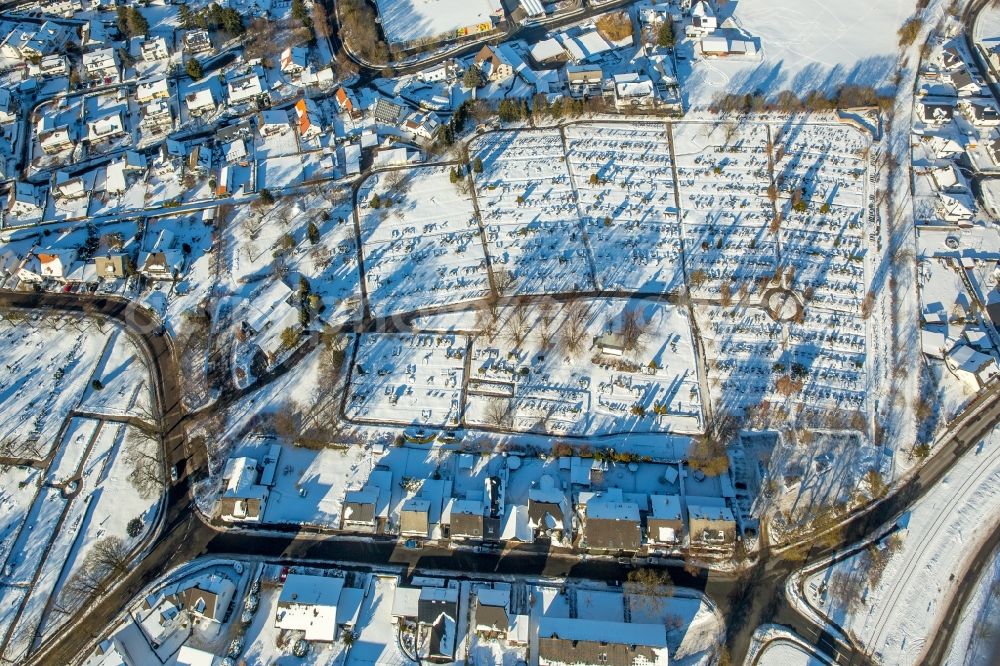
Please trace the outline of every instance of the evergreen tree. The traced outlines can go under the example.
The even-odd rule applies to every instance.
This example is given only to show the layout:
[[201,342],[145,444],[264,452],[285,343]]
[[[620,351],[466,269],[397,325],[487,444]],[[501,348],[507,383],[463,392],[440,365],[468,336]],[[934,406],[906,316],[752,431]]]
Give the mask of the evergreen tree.
[[320,233],[319,229],[315,223],[310,221],[307,227],[307,236],[310,243],[314,245],[318,243],[320,239]]
[[201,63],[196,58],[190,58],[186,64],[186,73],[194,80],[199,80],[204,74]]

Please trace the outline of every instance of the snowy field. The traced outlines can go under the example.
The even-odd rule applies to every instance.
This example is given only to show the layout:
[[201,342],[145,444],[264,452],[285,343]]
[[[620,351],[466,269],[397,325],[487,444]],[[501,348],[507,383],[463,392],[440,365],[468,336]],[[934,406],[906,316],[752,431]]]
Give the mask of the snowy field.
[[366,421],[445,426],[457,425],[461,412],[460,396],[463,389],[464,373],[463,360],[467,352],[467,343],[463,336],[423,334],[410,335],[366,334],[358,337],[358,352],[355,357],[345,412],[349,418]]
[[[7,611],[0,620],[0,640],[5,658],[17,660],[29,649],[37,636],[57,631],[67,616],[57,609],[74,609],[83,600],[63,589],[97,540],[111,536],[123,539],[127,548],[139,542],[155,521],[160,490],[139,490],[136,461],[145,456],[156,456],[158,444],[153,438],[127,436],[130,427],[104,420],[102,416],[151,418],[151,397],[146,370],[130,338],[110,323],[72,317],[26,318],[8,315],[2,322],[2,352],[11,384],[0,396],[5,421],[6,456],[34,461],[34,469],[8,463],[0,466],[0,475],[4,480],[2,498],[4,520],[0,524],[0,552],[6,584],[0,587],[0,600]],[[135,538],[127,536],[126,523],[138,517],[143,525]]]
[[29,319],[19,315],[13,319],[7,314],[0,322],[0,363],[7,369],[0,381],[0,434],[5,456],[42,460],[48,455],[70,410],[75,409],[88,388],[113,329],[108,325],[99,326],[91,320],[34,316]]
[[995,553],[993,558],[981,572],[974,592],[967,605],[961,614],[946,663],[964,666],[992,666],[1000,649],[1000,553]]
[[681,68],[682,88],[688,96],[687,106],[706,106],[719,93],[745,94],[758,90],[770,95],[789,89],[801,94],[818,89],[830,94],[843,84],[869,85],[882,89],[890,87],[895,73],[898,48],[897,30],[914,11],[913,0],[840,0],[835,3],[819,0],[740,0],[727,3],[720,16],[720,20],[733,15],[744,30],[760,41],[763,59],[758,61],[715,59],[702,59]]
[[962,456],[945,478],[900,519],[901,531],[869,549],[828,569],[819,571],[806,581],[806,594],[809,602],[851,633],[869,649],[880,663],[899,666],[918,663],[929,638],[928,631],[938,625],[939,616],[946,608],[952,592],[950,577],[962,575],[965,559],[976,551],[978,542],[993,530],[996,517],[1000,515],[1000,430],[994,430],[986,439]]
[[545,129],[489,133],[477,138],[469,146],[470,157],[482,159],[484,171],[475,175],[476,192],[494,275],[503,273],[511,277],[505,293],[512,288],[519,293],[553,293],[594,289],[593,271],[585,243],[577,197],[565,157],[564,144],[559,130]]
[[[604,435],[627,432],[699,432],[702,424],[701,392],[687,311],[663,302],[619,299],[571,301],[561,304],[547,299],[537,304],[517,304],[500,310],[495,321],[486,320],[483,334],[476,337],[472,350],[465,422],[505,430],[579,436]],[[603,335],[628,337],[625,350],[602,346]],[[636,328],[630,333],[622,333],[629,325]]]
[[475,32],[478,25],[487,23],[492,29],[491,16],[501,9],[501,3],[497,0],[375,0],[386,38],[391,43],[405,42],[432,37],[440,37],[454,38],[461,29],[469,28],[471,32]]
[[411,170],[379,173],[366,180],[357,192],[367,291],[372,310],[377,314],[404,312],[485,296],[489,289],[484,252],[478,223],[470,196],[451,181],[448,167],[423,167]]

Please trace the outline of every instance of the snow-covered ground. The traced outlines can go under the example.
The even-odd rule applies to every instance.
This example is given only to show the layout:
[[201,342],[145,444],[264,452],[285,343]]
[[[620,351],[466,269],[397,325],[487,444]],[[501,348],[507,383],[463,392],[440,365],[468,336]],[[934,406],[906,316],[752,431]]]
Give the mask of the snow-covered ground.
[[976,551],[976,545],[992,531],[1000,515],[1000,428],[961,457],[945,478],[900,519],[901,530],[871,548],[812,576],[805,582],[808,601],[860,640],[884,665],[917,663],[951,595],[951,578],[961,576],[966,558]]
[[987,566],[983,568],[976,584],[976,589],[962,613],[954,635],[946,663],[955,666],[990,666],[995,663],[1000,645],[1000,553],[996,553]]
[[763,60],[751,61],[736,59],[700,59],[678,69],[689,106],[706,106],[719,93],[747,94],[759,90],[770,96],[784,90],[793,90],[801,95],[817,89],[831,95],[842,84],[870,85],[878,89],[890,89],[895,74],[899,41],[897,31],[914,10],[914,3],[909,0],[840,0],[834,5],[824,0],[741,0],[727,3],[719,19],[734,16],[742,28],[760,42]]
[[[122,539],[126,549],[138,544],[155,523],[160,488],[140,489],[137,461],[158,455],[158,442],[122,424],[104,419],[103,415],[151,420],[151,396],[146,369],[131,339],[114,324],[79,317],[22,317],[9,315],[1,323],[4,344],[0,348],[11,385],[0,397],[10,445],[3,456],[33,458],[35,469],[13,464],[0,465],[4,486],[0,547],[5,585],[0,586],[0,599],[7,612],[3,615],[0,639],[6,658],[19,659],[38,637],[57,631],[82,600],[64,592],[64,586],[82,566],[95,542],[108,536]],[[137,517],[142,523],[134,538],[127,534],[127,523]],[[162,475],[160,463],[153,463],[152,470]]]

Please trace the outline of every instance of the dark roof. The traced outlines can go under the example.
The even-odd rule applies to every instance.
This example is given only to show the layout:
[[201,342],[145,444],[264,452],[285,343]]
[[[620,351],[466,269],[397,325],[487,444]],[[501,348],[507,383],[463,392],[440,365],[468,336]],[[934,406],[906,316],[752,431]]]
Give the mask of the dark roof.
[[530,522],[537,525],[543,524],[546,515],[551,515],[560,526],[564,520],[564,513],[562,507],[557,503],[534,501],[529,496],[528,507],[528,517]]
[[457,618],[457,601],[452,601],[440,599],[420,598],[418,601],[418,614],[417,619],[420,624],[432,625],[437,622],[441,615],[447,615],[452,618]]
[[453,513],[451,517],[450,532],[452,536],[483,537],[483,516],[479,514]]
[[637,521],[626,519],[617,519],[589,517],[585,522],[584,533],[587,547],[593,549],[619,551],[638,551],[641,546],[641,524]]
[[554,634],[552,637],[539,637],[539,657],[548,661],[566,664],[597,664],[611,666],[637,666],[641,664],[656,663],[656,653],[651,647],[627,645],[594,641],[563,639]]
[[370,523],[374,522],[375,518],[375,507],[374,503],[363,502],[346,502],[343,513],[345,522]]
[[481,604],[477,597],[475,614],[476,625],[489,626],[496,630],[501,630],[505,631],[510,627],[509,618],[506,611],[502,606],[488,605]]

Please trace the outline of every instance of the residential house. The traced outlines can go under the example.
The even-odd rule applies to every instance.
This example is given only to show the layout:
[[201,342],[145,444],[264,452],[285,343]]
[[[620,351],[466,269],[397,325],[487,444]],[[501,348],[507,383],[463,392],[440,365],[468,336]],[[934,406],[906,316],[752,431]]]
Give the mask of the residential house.
[[28,260],[19,273],[21,279],[27,281],[39,281],[47,279],[65,280],[74,270],[78,262],[78,251],[74,248],[50,248],[45,250],[34,252],[30,255]]
[[617,666],[669,666],[666,627],[663,623],[647,624],[542,616],[538,623],[538,666],[602,665]]
[[926,125],[941,126],[952,122],[954,115],[955,107],[953,103],[938,100],[934,101],[924,99],[919,102],[920,108],[919,116]]
[[152,133],[159,133],[169,131],[173,129],[173,118],[171,106],[167,100],[158,99],[141,107],[140,112],[141,116],[140,123],[140,127],[145,131]]
[[632,109],[655,108],[658,104],[658,100],[652,80],[647,75],[632,72],[622,74],[618,74],[613,77],[615,107],[620,110]]
[[257,72],[251,72],[251,73],[235,78],[227,83],[227,90],[230,103],[235,104],[239,104],[255,100],[264,94],[264,85],[261,75]]
[[977,391],[989,381],[1000,373],[1000,369],[992,356],[980,352],[965,344],[959,344],[946,354],[945,361],[948,367],[956,377],[966,384],[970,390]]
[[474,630],[477,635],[487,638],[506,638],[511,626],[510,599],[510,589],[499,589],[483,587],[477,587],[474,596]]
[[219,502],[219,514],[223,521],[230,522],[261,522],[269,494],[268,487],[259,483],[261,470],[256,460],[248,457],[237,457],[228,460],[223,473],[223,481],[226,485]]
[[482,501],[463,499],[451,499],[446,506],[443,519],[449,526],[449,537],[453,540],[469,540],[482,541],[484,537],[484,507]]
[[264,137],[282,134],[291,129],[288,112],[280,109],[269,109],[261,112],[258,118],[258,130]]
[[275,628],[291,631],[303,632],[306,641],[332,643],[336,638],[338,606],[344,587],[345,579],[341,577],[294,574],[289,574],[284,581],[278,600],[275,616]]
[[280,59],[280,69],[282,73],[289,76],[296,77],[308,68],[308,49],[304,47],[294,46],[285,49],[282,53]]
[[45,197],[40,189],[29,183],[21,181],[16,181],[13,187],[9,189],[7,210],[8,214],[16,218],[25,219],[39,218],[43,215],[45,204]]
[[64,55],[60,54],[51,54],[42,58],[37,65],[33,64],[29,64],[29,73],[40,78],[50,78],[68,76],[70,73],[70,66],[68,58]]
[[377,468],[370,473],[364,486],[359,490],[352,490],[345,493],[344,507],[341,516],[341,529],[371,534],[383,532],[385,522],[388,518],[388,509],[392,486],[393,475],[391,469],[381,469]]
[[569,514],[568,498],[552,477],[545,475],[539,481],[539,485],[529,489],[527,513],[528,523],[533,532],[534,538],[547,538],[557,541],[562,541],[566,527],[566,520]]
[[170,279],[175,279],[175,275],[179,272],[183,264],[183,255],[181,251],[173,247],[174,241],[174,234],[168,229],[162,229],[151,249],[142,255],[139,262],[139,271],[148,278],[161,280]]
[[84,75],[90,79],[96,79],[108,84],[120,82],[121,78],[119,57],[115,48],[108,47],[82,54]]
[[959,192],[943,192],[939,191],[937,208],[938,212],[945,221],[958,224],[962,226],[971,226],[975,213],[975,203],[971,194]]
[[282,280],[275,280],[262,289],[254,293],[253,297],[248,301],[245,316],[240,326],[244,334],[255,337],[255,342],[270,362],[275,361],[283,349],[282,332],[287,328],[298,325],[299,317],[298,308],[291,304],[292,290]]
[[59,200],[71,200],[83,198],[89,196],[89,191],[83,179],[79,177],[69,177],[63,172],[57,172],[53,178],[53,183],[51,190],[53,197]]
[[5,88],[0,88],[0,123],[9,123],[15,121],[17,118],[19,107],[18,99],[14,96]]
[[720,26],[716,15],[710,4],[705,0],[698,0],[694,5],[691,11],[691,22],[686,33],[690,36],[696,37],[714,32]]
[[995,127],[1000,126],[1000,113],[993,104],[983,101],[974,101],[962,100],[959,104],[959,108],[970,122],[977,127]]
[[127,134],[126,127],[122,113],[118,112],[104,117],[93,120],[87,123],[87,135],[85,140],[90,143],[96,143],[104,141],[111,141]]
[[473,62],[475,67],[479,67],[486,79],[492,82],[501,82],[506,80],[513,76],[514,72],[513,67],[500,56],[498,51],[488,45],[484,45],[475,57]]
[[576,99],[585,98],[602,94],[603,90],[604,75],[601,66],[567,66],[565,70],[566,74],[567,86],[570,96]]
[[722,498],[688,496],[687,501],[690,541],[691,545],[712,546],[716,547],[734,544],[736,537],[736,524],[734,516]]
[[455,78],[459,69],[457,62],[453,59],[449,59],[438,64],[432,67],[421,71],[417,73],[417,78],[421,81],[427,83],[434,83],[447,81]]
[[451,587],[443,588],[423,587],[418,598],[418,612],[417,621],[429,634],[426,644],[427,657],[432,660],[453,660],[457,641],[458,589]]
[[44,153],[48,155],[56,154],[74,146],[74,142],[71,137],[68,126],[60,126],[44,131],[38,132],[39,143]]
[[380,97],[377,101],[374,110],[374,116],[377,122],[395,125],[403,113],[403,107],[389,100]]
[[203,29],[197,29],[193,30],[189,30],[184,34],[183,41],[183,48],[185,53],[191,57],[199,57],[212,54],[214,51],[208,31]]
[[192,93],[185,94],[185,102],[189,114],[196,117],[214,111],[218,106],[211,89],[206,88]]
[[29,42],[34,35],[35,31],[35,26],[27,23],[19,23],[11,28],[0,44],[0,56],[12,60],[20,60],[24,57],[21,50],[23,46]]
[[966,67],[956,72],[953,72],[950,76],[950,82],[960,97],[965,97],[978,95],[981,91],[979,84],[973,78],[970,72]]
[[146,104],[155,100],[169,98],[170,92],[168,85],[167,80],[164,78],[137,84],[135,94],[136,101],[140,104]]
[[360,108],[352,93],[348,92],[345,88],[341,87],[335,91],[335,98],[339,112],[348,114],[352,118],[357,119],[361,117]]
[[429,517],[430,509],[430,500],[418,497],[411,497],[404,501],[400,510],[400,535],[404,537],[417,537],[425,539],[429,537],[430,525]]
[[157,36],[143,41],[140,47],[140,54],[143,61],[148,62],[153,62],[168,59],[170,55],[165,39],[163,37]]
[[127,254],[119,253],[112,254],[110,252],[104,256],[96,256],[94,260],[97,276],[106,279],[121,279],[127,277],[131,271],[131,262]]
[[655,494],[650,496],[651,510],[647,518],[646,536],[649,544],[659,546],[677,546],[682,543],[684,534],[684,524],[680,498],[676,495],[659,495]]
[[170,153],[166,143],[162,143],[159,147],[151,163],[151,170],[154,175],[158,177],[163,177],[176,175],[178,170],[178,158]]
[[615,494],[611,488],[608,493],[592,497],[586,502],[584,512],[584,521],[581,544],[588,550],[602,552],[638,552],[642,545],[642,534],[639,507],[636,503],[618,499],[620,492]]
[[30,40],[21,47],[21,57],[26,58],[39,59],[47,55],[63,51],[71,38],[70,32],[59,24],[47,20],[35,31]]
[[295,111],[297,116],[300,139],[308,141],[319,137],[323,132],[321,124],[322,122],[322,117],[318,107],[311,99],[305,98],[301,98],[295,105]]
[[221,624],[225,617],[236,590],[235,584],[227,577],[215,573],[202,576],[195,579],[182,582],[170,597],[177,608],[187,612],[199,620],[205,620],[211,623]]

